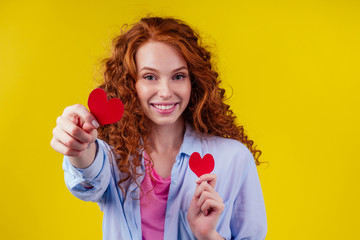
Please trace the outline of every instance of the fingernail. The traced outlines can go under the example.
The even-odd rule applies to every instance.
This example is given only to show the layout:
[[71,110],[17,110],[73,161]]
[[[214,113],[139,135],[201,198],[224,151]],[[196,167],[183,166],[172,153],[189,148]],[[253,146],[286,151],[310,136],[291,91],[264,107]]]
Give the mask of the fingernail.
[[197,183],[200,181],[200,178],[199,178],[194,181]]
[[101,125],[95,120],[94,121],[93,119],[92,124],[95,128],[97,128]]

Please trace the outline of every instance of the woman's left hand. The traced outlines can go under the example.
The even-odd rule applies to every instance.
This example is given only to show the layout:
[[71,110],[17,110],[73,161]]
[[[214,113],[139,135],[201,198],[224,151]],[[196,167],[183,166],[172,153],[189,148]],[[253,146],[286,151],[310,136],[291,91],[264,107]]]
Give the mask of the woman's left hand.
[[215,191],[216,179],[216,174],[203,174],[198,180],[196,189],[188,210],[187,217],[188,222],[193,233],[197,239],[222,239],[215,229],[219,218],[224,209],[224,204],[222,199],[219,194]]

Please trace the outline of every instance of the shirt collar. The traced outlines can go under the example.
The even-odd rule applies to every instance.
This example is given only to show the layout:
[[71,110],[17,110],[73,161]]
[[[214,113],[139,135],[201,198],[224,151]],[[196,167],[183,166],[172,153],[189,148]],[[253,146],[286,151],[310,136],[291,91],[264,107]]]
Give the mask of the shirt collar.
[[[189,156],[191,156],[192,153],[197,152],[202,156],[201,137],[201,135],[196,132],[190,125],[191,124],[186,123],[185,130],[184,139],[179,151],[179,155],[183,153]],[[141,169],[139,169],[143,171],[145,170],[144,161],[144,156],[142,156],[142,162]],[[141,143],[142,145],[143,141],[141,138]]]
[[194,152],[198,152],[202,156],[201,137],[199,134],[194,131],[192,127],[188,124],[186,124],[186,130],[184,136],[183,142],[180,148],[179,154],[183,153],[186,154],[189,156]]
[[[185,155],[191,156],[192,153],[197,152],[202,156],[203,155],[202,151],[201,142],[201,135],[194,131],[192,127],[188,124],[186,124],[186,128],[182,145],[181,146],[179,152],[180,156],[182,154],[187,154]],[[134,193],[132,193],[134,197],[138,197],[136,192],[133,192],[133,191],[137,189],[138,187],[135,182],[132,182],[129,187],[129,190]],[[138,170],[143,173],[144,173],[145,172],[144,159],[144,155],[142,158],[142,163]],[[139,181],[141,184],[142,180],[143,182],[144,174],[141,174],[143,175],[139,177]]]

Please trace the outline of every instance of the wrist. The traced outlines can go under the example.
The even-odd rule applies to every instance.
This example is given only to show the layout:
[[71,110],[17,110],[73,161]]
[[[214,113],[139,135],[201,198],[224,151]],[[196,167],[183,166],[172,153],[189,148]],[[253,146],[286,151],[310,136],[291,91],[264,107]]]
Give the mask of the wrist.
[[82,152],[82,153],[80,156],[76,157],[68,156],[69,160],[73,166],[80,169],[84,169],[89,167],[93,162],[95,159],[96,155],[98,151],[98,145],[97,141],[90,143],[88,148]]

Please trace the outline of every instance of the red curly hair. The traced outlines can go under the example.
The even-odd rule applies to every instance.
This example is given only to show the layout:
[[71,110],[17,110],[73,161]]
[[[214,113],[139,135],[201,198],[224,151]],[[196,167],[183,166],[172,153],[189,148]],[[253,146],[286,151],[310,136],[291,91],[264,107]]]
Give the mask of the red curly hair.
[[121,33],[113,42],[112,56],[104,60],[105,65],[104,82],[99,86],[107,92],[109,98],[116,97],[122,99],[125,109],[122,120],[114,124],[103,126],[98,129],[99,137],[114,147],[113,152],[118,156],[117,163],[119,170],[128,176],[119,180],[118,185],[126,196],[126,192],[121,184],[130,178],[139,186],[137,179],[141,174],[136,170],[141,164],[141,156],[143,151],[150,152],[148,138],[151,132],[150,121],[143,112],[138,98],[135,86],[137,75],[135,56],[137,49],[145,43],[151,40],[165,43],[175,47],[187,62],[191,81],[191,94],[189,103],[183,114],[184,121],[200,134],[211,136],[218,136],[235,139],[245,144],[253,154],[256,164],[260,165],[259,158],[261,151],[256,149],[253,142],[244,132],[244,127],[235,123],[236,117],[229,105],[225,104],[225,90],[219,87],[220,81],[218,74],[212,67],[210,52],[201,46],[199,35],[185,23],[180,20],[171,18],[148,17],[142,19],[128,30]]

